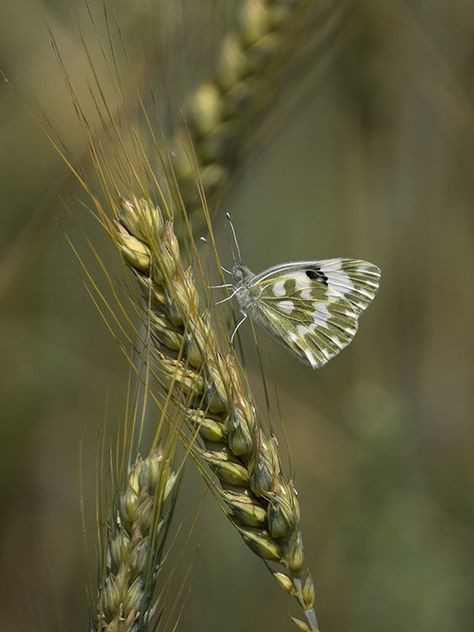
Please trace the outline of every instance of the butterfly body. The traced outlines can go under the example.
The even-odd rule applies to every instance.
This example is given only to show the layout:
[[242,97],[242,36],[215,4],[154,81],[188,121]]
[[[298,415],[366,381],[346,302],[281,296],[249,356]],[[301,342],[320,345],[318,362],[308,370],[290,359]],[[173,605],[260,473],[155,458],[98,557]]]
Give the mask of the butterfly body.
[[256,275],[243,265],[237,264],[232,268],[233,284],[233,294],[237,299],[244,317],[249,316],[264,328],[305,362],[316,368],[323,366],[352,340],[358,328],[358,318],[374,297],[379,285],[380,271],[378,267],[368,262],[355,259],[337,259],[291,262],[274,266]]
[[233,288],[240,307],[243,314],[253,316],[258,320],[258,299],[260,295],[260,288],[253,281],[256,275],[247,267],[241,264],[237,264],[232,267],[233,284]]

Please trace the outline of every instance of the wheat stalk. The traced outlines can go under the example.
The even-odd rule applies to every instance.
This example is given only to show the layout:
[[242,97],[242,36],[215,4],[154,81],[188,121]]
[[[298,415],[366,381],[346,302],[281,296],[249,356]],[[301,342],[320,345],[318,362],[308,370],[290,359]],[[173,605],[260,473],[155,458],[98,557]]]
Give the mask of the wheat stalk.
[[276,440],[265,428],[253,402],[248,385],[232,350],[225,355],[221,352],[208,313],[200,313],[198,297],[191,270],[184,266],[171,220],[165,219],[159,208],[146,199],[131,198],[122,200],[122,210],[113,237],[143,290],[144,303],[151,312],[151,332],[154,342],[154,358],[162,374],[173,387],[172,392],[175,403],[183,412],[187,423],[200,438],[192,444],[192,453],[200,465],[200,469],[230,520],[250,548],[268,564],[275,563],[279,568],[271,569],[280,586],[297,599],[305,614],[306,621],[293,618],[299,629],[305,632],[318,630],[314,606],[314,590],[311,576],[305,571],[299,505],[294,484],[283,476]]

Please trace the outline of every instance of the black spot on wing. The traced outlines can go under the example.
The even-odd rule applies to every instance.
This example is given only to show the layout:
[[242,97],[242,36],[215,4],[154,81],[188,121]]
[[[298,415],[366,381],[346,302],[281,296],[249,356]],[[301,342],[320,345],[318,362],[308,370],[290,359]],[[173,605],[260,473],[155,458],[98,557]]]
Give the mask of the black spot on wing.
[[309,279],[316,280],[322,283],[327,286],[328,284],[328,278],[321,270],[318,266],[312,266],[312,267],[305,270],[306,275]]

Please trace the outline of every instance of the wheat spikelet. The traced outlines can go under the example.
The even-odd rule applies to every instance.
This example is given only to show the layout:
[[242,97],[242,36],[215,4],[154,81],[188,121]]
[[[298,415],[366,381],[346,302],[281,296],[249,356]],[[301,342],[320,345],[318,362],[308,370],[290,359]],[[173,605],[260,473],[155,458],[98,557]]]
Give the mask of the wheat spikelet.
[[314,608],[314,591],[312,579],[305,571],[298,499],[293,484],[283,476],[276,440],[265,428],[252,401],[249,389],[232,351],[225,355],[221,352],[208,315],[200,313],[196,289],[190,269],[184,267],[171,220],[165,220],[160,210],[146,199],[131,198],[122,200],[122,211],[113,237],[142,288],[147,308],[152,310],[151,323],[156,363],[173,387],[174,402],[184,414],[186,422],[200,438],[192,444],[193,455],[227,515],[246,543],[266,564],[275,563],[280,568],[272,571],[280,586],[299,601],[307,621],[294,620],[300,630],[318,630]]

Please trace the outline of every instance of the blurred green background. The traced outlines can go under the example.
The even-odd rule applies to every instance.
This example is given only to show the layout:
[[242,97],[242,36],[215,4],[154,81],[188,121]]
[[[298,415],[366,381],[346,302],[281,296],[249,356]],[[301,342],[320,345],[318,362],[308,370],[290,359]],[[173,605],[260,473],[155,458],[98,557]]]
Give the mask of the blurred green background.
[[[246,263],[255,271],[285,260],[347,256],[366,258],[382,267],[382,287],[351,346],[321,371],[312,372],[262,333],[261,344],[270,391],[278,396],[302,506],[307,562],[316,580],[319,616],[322,632],[363,631],[469,632],[474,622],[473,496],[474,428],[472,421],[473,389],[473,114],[474,6],[471,1],[413,0],[362,1],[355,3],[354,26],[331,53],[331,61],[306,92],[302,103],[278,123],[273,142],[248,166],[224,206],[232,212]],[[4,83],[0,84],[0,606],[2,631],[87,629],[86,566],[81,532],[79,451],[82,444],[87,517],[92,517],[97,442],[103,423],[106,392],[111,394],[109,418],[120,418],[128,370],[83,287],[83,280],[63,234],[80,244],[82,229],[92,236],[115,276],[122,274],[116,257],[95,223],[73,202],[77,186],[14,90]],[[208,498],[196,531],[203,539],[190,581],[192,588],[179,630],[290,630],[286,611],[297,612]],[[235,1],[180,2],[176,16],[165,2],[113,4],[131,59],[147,86],[166,65],[166,91],[158,90],[156,99],[171,110],[207,71],[206,58],[231,21]],[[79,159],[85,147],[36,0],[4,0],[0,28],[0,66],[31,108],[38,102],[72,155]],[[44,2],[40,3],[80,95],[87,95],[87,70],[70,7],[78,18],[82,32],[90,32],[84,2]],[[176,518],[186,530],[205,489],[189,468]],[[258,398],[263,401],[249,327],[241,332]],[[81,217],[79,223],[57,198],[58,192]],[[219,217],[216,230],[225,250],[225,222]]]

